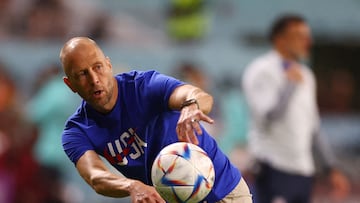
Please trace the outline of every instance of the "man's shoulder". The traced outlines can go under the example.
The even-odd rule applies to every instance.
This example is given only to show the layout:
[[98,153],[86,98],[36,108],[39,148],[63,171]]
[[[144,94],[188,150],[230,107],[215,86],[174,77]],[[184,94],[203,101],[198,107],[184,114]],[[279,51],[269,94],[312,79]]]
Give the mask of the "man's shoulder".
[[130,70],[132,71],[125,72],[115,75],[115,78],[119,81],[132,81],[138,79],[139,79],[150,76],[154,74],[158,74],[158,72],[154,70],[148,70],[144,71],[140,70]]
[[85,100],[84,102],[83,100],[81,104],[74,113],[66,120],[65,125],[65,130],[67,130],[71,128],[80,128],[78,129],[85,128],[85,127],[89,121],[87,107]]
[[263,54],[259,56],[254,59],[245,67],[244,74],[247,77],[263,73],[268,73],[273,71],[275,69],[270,67],[274,67],[278,65],[278,58],[274,52],[275,51],[270,51],[268,52]]
[[275,62],[279,61],[279,58],[275,52],[276,51],[269,51],[257,57],[250,62],[248,66],[249,67],[265,68],[266,67],[270,64],[277,63]]

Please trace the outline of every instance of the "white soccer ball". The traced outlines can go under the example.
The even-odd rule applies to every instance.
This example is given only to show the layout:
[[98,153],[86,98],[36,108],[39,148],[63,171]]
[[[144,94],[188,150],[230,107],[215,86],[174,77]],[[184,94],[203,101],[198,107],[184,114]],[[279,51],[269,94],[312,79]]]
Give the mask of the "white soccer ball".
[[204,150],[194,144],[182,142],[178,142],[169,145],[162,149],[154,161],[152,167],[151,176],[153,185],[161,196],[168,202],[175,203],[195,203],[199,202],[205,198],[211,190],[213,186],[215,178],[213,163]]

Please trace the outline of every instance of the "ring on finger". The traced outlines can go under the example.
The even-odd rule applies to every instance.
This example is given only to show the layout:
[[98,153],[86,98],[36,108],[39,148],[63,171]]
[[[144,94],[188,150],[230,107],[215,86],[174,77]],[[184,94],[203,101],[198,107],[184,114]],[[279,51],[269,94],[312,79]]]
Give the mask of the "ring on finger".
[[198,122],[198,120],[194,118],[192,118],[191,120],[191,124],[192,123]]

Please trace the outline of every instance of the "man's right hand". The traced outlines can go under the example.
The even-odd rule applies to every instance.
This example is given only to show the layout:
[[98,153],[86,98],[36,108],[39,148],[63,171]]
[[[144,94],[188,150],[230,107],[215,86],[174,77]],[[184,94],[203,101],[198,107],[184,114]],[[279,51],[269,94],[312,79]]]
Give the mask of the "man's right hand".
[[160,195],[157,192],[154,187],[146,185],[139,181],[135,180],[131,183],[130,187],[129,192],[130,190],[130,195],[132,202],[133,203],[166,203],[166,201],[162,199]]
[[303,80],[303,74],[301,68],[301,66],[297,63],[292,63],[285,71],[286,75],[288,79],[296,84],[301,83]]

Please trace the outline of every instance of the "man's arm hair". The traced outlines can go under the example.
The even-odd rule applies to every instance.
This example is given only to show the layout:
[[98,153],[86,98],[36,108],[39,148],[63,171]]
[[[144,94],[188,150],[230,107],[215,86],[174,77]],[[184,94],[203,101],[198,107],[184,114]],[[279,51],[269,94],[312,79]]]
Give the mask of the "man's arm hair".
[[133,182],[133,180],[125,178],[110,172],[95,151],[91,150],[87,150],[80,158],[76,163],[76,167],[79,173],[83,178],[97,193],[105,196],[116,197],[124,197],[129,196],[130,187]]

